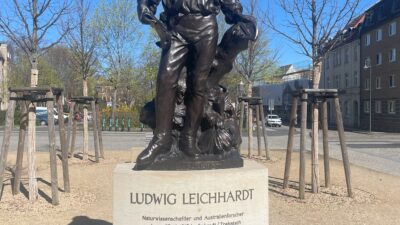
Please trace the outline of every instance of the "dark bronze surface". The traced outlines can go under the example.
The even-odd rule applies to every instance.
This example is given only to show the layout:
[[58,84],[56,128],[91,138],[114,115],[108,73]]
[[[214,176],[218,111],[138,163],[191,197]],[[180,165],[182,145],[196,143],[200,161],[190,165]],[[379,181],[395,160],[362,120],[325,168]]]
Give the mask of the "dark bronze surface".
[[[190,165],[195,169],[207,168],[211,169],[241,167],[243,163],[238,151],[241,140],[234,110],[227,97],[226,89],[218,84],[224,75],[231,71],[233,62],[238,54],[247,48],[249,41],[256,40],[258,33],[254,18],[242,15],[242,7],[238,0],[216,0],[212,1],[196,0],[162,0],[165,11],[160,14],[160,19],[155,17],[156,9],[161,0],[138,0],[138,13],[140,21],[153,27],[159,36],[160,40],[157,44],[162,50],[157,80],[155,100],[144,107],[140,118],[142,122],[154,129],[154,137],[147,148],[138,156],[135,169],[140,170],[146,169],[185,170],[190,169]],[[226,22],[233,25],[224,35],[218,46],[218,27],[216,16],[220,10],[224,13]]]

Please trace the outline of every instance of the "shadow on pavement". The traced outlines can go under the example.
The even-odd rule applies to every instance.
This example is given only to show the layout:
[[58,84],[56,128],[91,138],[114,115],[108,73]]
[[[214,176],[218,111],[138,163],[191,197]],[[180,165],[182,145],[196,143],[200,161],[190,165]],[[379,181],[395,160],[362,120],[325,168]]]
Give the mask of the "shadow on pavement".
[[112,225],[112,223],[102,220],[100,220],[92,219],[86,216],[76,216],[78,217],[74,217],[71,223],[67,224],[70,225]]

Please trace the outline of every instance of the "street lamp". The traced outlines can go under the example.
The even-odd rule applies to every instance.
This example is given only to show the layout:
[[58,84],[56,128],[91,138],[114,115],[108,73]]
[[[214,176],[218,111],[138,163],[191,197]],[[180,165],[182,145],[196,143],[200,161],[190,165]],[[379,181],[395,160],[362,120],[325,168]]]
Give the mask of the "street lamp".
[[366,59],[365,62],[364,69],[369,69],[370,73],[369,80],[369,95],[370,93],[369,100],[369,133],[373,132],[372,131],[372,68],[371,61],[370,59]]

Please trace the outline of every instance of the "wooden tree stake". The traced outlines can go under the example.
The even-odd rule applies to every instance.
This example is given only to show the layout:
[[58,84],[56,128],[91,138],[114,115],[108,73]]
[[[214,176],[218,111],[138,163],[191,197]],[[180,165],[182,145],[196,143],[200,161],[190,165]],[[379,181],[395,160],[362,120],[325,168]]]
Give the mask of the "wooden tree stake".
[[50,159],[51,179],[52,201],[53,206],[54,205],[58,205],[59,203],[58,183],[57,166],[57,158],[55,146],[55,137],[54,116],[53,112],[54,110],[54,97],[52,92],[51,91],[47,93],[46,97],[48,98],[47,102],[48,122],[48,128],[49,142],[50,150],[49,148],[50,155]]
[[28,120],[28,115],[27,111],[26,102],[22,101],[20,105],[21,107],[20,128],[19,133],[18,146],[16,164],[15,175],[14,180],[13,191],[13,195],[16,195],[20,193],[20,182],[22,170],[23,157],[25,144],[25,139]]
[[325,99],[322,104],[322,118],[323,138],[323,144],[324,158],[324,162],[325,182],[325,187],[330,187],[330,164],[329,159],[330,161],[329,153],[328,134],[328,117],[327,102]]
[[341,146],[342,157],[344,168],[346,180],[348,195],[349,197],[353,197],[351,177],[351,172],[348,155],[345,136],[344,131],[342,116],[340,106],[339,99],[337,96],[334,98],[334,102],[335,110],[337,127]]
[[319,162],[318,156],[319,152],[319,126],[318,128],[319,122],[319,111],[318,102],[314,102],[312,105],[313,114],[312,115],[313,122],[312,123],[312,163],[311,167],[312,169],[312,192],[315,193],[319,193],[319,166],[318,168]]
[[71,137],[72,123],[74,119],[74,110],[75,102],[71,102],[70,107],[68,122],[67,133],[66,147],[68,150],[69,154],[72,154],[70,146],[71,141]]
[[95,153],[95,159],[98,164],[99,160],[99,140],[98,136],[97,119],[95,101],[91,101],[92,114],[93,118],[92,119],[94,139]]
[[301,129],[300,150],[300,161],[299,182],[299,198],[304,200],[305,196],[305,160],[306,142],[307,122],[307,104],[308,94],[303,92],[302,96],[301,113],[302,116],[301,121]]
[[293,143],[295,128],[297,117],[297,107],[298,97],[294,96],[293,97],[292,102],[292,106],[290,120],[290,124],[288,138],[287,148],[286,159],[284,177],[283,187],[285,190],[288,186],[291,164],[293,147]]
[[257,137],[257,145],[258,155],[260,158],[261,154],[261,140],[260,123],[260,105],[257,104],[256,107],[256,127],[257,131],[256,129]]
[[29,195],[29,199],[31,203],[35,203],[38,198],[38,189],[37,185],[36,168],[36,155],[35,157],[36,149],[36,121],[35,106],[34,102],[29,104],[28,115],[28,133],[27,152],[28,166],[29,188],[28,187]]
[[98,125],[98,134],[99,140],[100,153],[100,157],[103,159],[105,159],[104,153],[103,140],[102,134],[102,130],[99,126],[101,126],[101,120],[100,109],[98,104],[96,104],[96,113]]
[[[76,135],[77,129],[77,122],[74,117],[73,115],[72,121],[73,119],[72,124],[72,135],[71,140],[70,147],[69,151],[72,156],[75,150],[74,148],[75,148]],[[74,102],[73,104],[74,105],[70,107],[73,107],[73,113],[77,112],[77,106]]]
[[252,145],[254,144],[252,142],[253,138],[252,121],[252,110],[250,104],[248,104],[248,158],[251,158]]
[[[3,190],[3,183],[6,165],[7,163],[7,158],[10,144],[10,140],[12,132],[14,121],[14,116],[16,101],[14,100],[10,100],[6,116],[4,135],[0,154],[0,201],[2,196]],[[10,96],[12,97],[10,98],[16,97],[16,93],[12,92]]]
[[83,108],[83,115],[84,113],[83,120],[83,160],[88,160],[88,153],[89,145],[88,141],[89,137],[88,130],[88,116],[87,118],[88,112],[87,105],[84,105]]
[[57,96],[58,119],[59,127],[60,142],[62,155],[62,162],[63,174],[64,186],[64,190],[66,193],[70,193],[70,181],[69,177],[68,158],[68,150],[66,142],[65,131],[64,117],[63,102],[62,96]]
[[268,145],[267,132],[265,122],[265,117],[264,110],[261,99],[259,103],[260,105],[260,111],[261,117],[262,127],[264,142],[264,146],[266,155],[266,159],[269,160],[270,160],[270,157]]

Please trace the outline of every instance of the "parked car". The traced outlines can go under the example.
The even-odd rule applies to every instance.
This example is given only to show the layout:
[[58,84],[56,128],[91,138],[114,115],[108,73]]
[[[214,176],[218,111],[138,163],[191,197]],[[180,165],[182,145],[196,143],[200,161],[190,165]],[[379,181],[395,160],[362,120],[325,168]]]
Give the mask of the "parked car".
[[277,115],[273,114],[269,114],[268,116],[267,114],[266,121],[266,125],[268,126],[272,126],[270,127],[276,126],[280,127],[282,126],[282,122],[281,118]]
[[[39,123],[41,125],[48,125],[48,120],[47,107],[36,107],[36,119]],[[58,114],[57,109],[54,108],[53,111],[54,120],[55,124],[58,124],[59,117]],[[67,115],[63,115],[64,119],[64,122],[68,121],[68,117]]]

